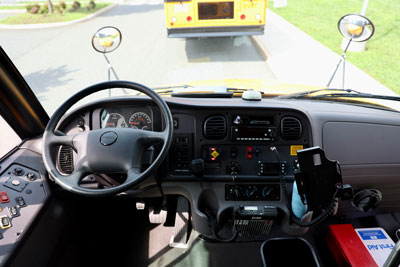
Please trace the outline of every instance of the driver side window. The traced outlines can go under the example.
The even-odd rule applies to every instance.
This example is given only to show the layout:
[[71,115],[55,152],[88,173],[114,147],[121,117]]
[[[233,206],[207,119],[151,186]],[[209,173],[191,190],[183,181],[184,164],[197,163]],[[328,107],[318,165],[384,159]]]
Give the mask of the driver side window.
[[0,159],[4,156],[22,141],[20,138],[5,120],[4,120],[2,116],[0,116]]

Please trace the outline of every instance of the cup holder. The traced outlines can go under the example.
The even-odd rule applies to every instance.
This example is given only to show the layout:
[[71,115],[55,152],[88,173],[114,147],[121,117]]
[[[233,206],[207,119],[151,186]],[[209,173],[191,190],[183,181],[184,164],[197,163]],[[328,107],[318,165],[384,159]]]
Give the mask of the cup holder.
[[301,238],[274,238],[265,241],[261,247],[261,254],[264,267],[287,266],[297,266],[318,267],[320,266],[316,257],[315,251],[307,241]]

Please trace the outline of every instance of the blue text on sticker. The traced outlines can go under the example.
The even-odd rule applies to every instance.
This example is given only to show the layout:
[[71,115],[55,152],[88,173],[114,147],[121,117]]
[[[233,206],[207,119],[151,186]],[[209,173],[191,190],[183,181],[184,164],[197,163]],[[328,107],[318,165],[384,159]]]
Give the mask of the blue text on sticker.
[[392,249],[394,248],[394,245],[392,244],[380,244],[376,245],[367,245],[368,250],[374,250],[378,251],[376,250]]
[[359,234],[363,240],[374,240],[383,239],[387,239],[387,238],[381,230],[365,230],[363,231],[358,231]]

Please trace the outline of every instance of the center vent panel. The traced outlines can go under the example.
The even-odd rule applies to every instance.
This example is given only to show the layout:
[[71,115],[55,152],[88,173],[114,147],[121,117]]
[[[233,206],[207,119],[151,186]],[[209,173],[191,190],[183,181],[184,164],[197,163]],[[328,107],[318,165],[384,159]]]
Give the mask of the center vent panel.
[[204,125],[204,135],[207,139],[214,140],[220,140],[225,138],[227,133],[227,127],[226,118],[223,116],[217,115],[209,117],[205,120]]
[[58,157],[58,165],[59,171],[63,174],[71,174],[74,170],[73,150],[71,146],[61,146]]
[[281,137],[286,140],[297,140],[301,138],[302,134],[302,126],[301,122],[297,118],[291,117],[283,117],[281,121]]

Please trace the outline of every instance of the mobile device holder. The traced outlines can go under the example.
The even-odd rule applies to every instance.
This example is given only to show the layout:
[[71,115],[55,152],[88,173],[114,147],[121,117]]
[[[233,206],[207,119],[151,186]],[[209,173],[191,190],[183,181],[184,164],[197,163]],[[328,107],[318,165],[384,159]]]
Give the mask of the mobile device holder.
[[304,205],[307,205],[308,211],[312,211],[320,214],[309,222],[300,221],[297,217],[292,216],[293,221],[300,226],[308,227],[320,222],[329,216],[334,212],[338,200],[351,200],[353,197],[353,190],[350,185],[342,183],[342,178],[340,166],[338,162],[327,159],[323,150],[319,147],[313,147],[297,151],[298,161],[300,168],[300,170],[295,173],[295,180],[300,197]]

